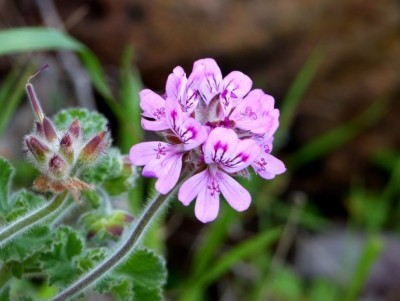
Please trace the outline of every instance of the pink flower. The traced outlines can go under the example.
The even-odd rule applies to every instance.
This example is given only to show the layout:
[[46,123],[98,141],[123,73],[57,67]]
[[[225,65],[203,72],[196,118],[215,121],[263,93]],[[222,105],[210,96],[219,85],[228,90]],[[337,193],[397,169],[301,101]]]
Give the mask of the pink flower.
[[218,95],[223,109],[227,113],[228,113],[236,101],[244,97],[250,90],[252,86],[252,81],[248,76],[238,71],[234,71],[230,73],[223,79],[221,71],[214,59],[207,58],[196,61],[193,68],[200,68],[200,65],[204,70],[204,78],[200,84],[199,88],[199,92],[202,96],[207,106],[213,98]]
[[165,118],[168,126],[172,131],[173,136],[180,141],[175,144],[157,141],[140,143],[132,147],[129,154],[129,157],[132,163],[139,166],[145,166],[142,172],[143,176],[159,178],[156,183],[156,188],[160,193],[167,194],[176,184],[180,175],[182,167],[182,158],[185,152],[195,148],[204,142],[207,137],[206,129],[198,122],[192,118],[187,117],[182,111],[179,104],[172,99],[167,98],[165,108],[166,114]]
[[233,71],[223,78],[220,69],[214,60],[208,58],[195,61],[191,74],[187,77],[182,67],[176,67],[168,77],[165,95],[161,96],[150,90],[146,89],[140,92],[140,105],[142,109],[142,128],[158,132],[166,141],[143,142],[132,147],[129,155],[132,163],[143,167],[142,175],[157,178],[156,189],[164,195],[173,189],[181,175],[182,170],[199,171],[182,184],[177,197],[183,204],[188,205],[196,198],[195,211],[197,218],[203,222],[213,221],[218,214],[220,193],[222,194],[231,207],[238,211],[246,210],[251,202],[250,193],[231,177],[247,174],[247,168],[251,166],[258,175],[265,179],[271,179],[287,170],[282,162],[271,154],[273,137],[279,125],[279,110],[274,107],[275,103],[274,98],[259,89],[250,91],[253,83],[248,76],[238,71]]
[[228,175],[242,170],[250,165],[260,152],[260,148],[255,141],[250,139],[240,140],[232,129],[218,128],[212,130],[203,146],[204,163],[208,164],[205,170],[193,176],[183,183],[179,191],[178,198],[185,205],[189,205],[193,199],[197,196],[195,207],[195,214],[198,219],[204,223],[212,221],[217,217],[219,209],[219,196],[221,192],[232,208],[238,211],[242,211],[247,209],[251,202],[251,196],[241,185]]

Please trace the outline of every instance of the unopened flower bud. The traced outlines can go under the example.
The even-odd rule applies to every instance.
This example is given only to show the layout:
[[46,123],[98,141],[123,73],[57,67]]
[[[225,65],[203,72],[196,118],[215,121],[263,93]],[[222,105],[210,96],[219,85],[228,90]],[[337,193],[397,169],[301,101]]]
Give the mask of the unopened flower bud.
[[68,174],[69,165],[67,163],[62,157],[56,154],[55,153],[51,159],[50,159],[48,164],[50,173],[52,175],[56,178],[63,178],[67,176]]
[[48,156],[49,156],[51,151],[47,145],[42,141],[38,138],[32,135],[25,137],[25,141],[26,145],[27,146],[29,151],[33,156],[37,163],[42,163],[46,162]]
[[71,135],[67,131],[61,139],[60,142],[60,146],[59,150],[61,154],[62,154],[69,164],[71,164],[73,163],[74,155],[74,148],[73,148]]
[[107,131],[103,131],[101,132],[95,136],[88,142],[86,144],[81,151],[78,162],[79,161],[82,163],[90,164],[96,161],[101,151],[103,151],[108,144],[108,142],[105,138],[107,134]]
[[82,219],[82,221],[86,226],[88,230],[88,237],[89,239],[95,236],[99,239],[103,239],[109,235],[111,235],[117,238],[121,236],[127,224],[131,223],[133,220],[133,216],[126,212],[119,210],[115,210],[108,214],[89,213],[85,215]]
[[71,124],[67,132],[68,133],[70,134],[72,138],[77,139],[79,139],[81,133],[81,129],[79,121],[76,117]]
[[54,126],[50,120],[50,119],[45,116],[43,119],[43,128],[46,140],[51,143],[55,142],[57,139],[57,134]]
[[39,136],[44,138],[45,136],[43,127],[43,123],[37,122],[36,123],[36,132]]
[[32,107],[33,113],[34,111],[35,119],[40,123],[42,123],[44,116],[40,103],[37,97],[33,86],[31,83],[27,83],[25,87]]

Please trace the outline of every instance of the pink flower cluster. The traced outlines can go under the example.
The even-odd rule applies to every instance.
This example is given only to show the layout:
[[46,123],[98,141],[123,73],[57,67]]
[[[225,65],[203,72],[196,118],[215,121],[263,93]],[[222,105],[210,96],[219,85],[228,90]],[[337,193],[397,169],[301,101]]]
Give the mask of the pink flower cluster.
[[195,62],[191,74],[187,77],[182,67],[176,67],[168,77],[165,96],[161,96],[148,89],[140,91],[140,104],[142,111],[142,125],[144,129],[161,133],[167,142],[159,141],[139,143],[131,148],[129,156],[132,163],[143,167],[142,176],[157,178],[156,188],[160,193],[165,194],[172,190],[177,183],[183,170],[194,171],[194,175],[184,182],[179,189],[178,198],[184,205],[189,205],[196,197],[195,214],[201,222],[210,222],[217,217],[219,209],[219,197],[221,193],[232,208],[238,211],[246,210],[252,201],[248,191],[232,178],[232,175],[244,175],[248,173],[247,168],[251,166],[258,175],[265,179],[270,179],[286,171],[284,164],[270,153],[272,149],[273,136],[279,124],[279,111],[274,106],[274,99],[259,89],[252,90],[252,80],[240,71],[234,71],[223,78],[219,67],[213,59],[202,59]]

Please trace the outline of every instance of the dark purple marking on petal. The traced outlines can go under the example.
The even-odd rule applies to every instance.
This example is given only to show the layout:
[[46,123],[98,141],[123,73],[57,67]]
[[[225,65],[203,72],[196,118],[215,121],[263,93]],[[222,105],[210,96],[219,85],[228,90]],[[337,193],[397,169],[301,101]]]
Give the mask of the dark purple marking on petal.
[[266,171],[267,162],[266,161],[264,158],[259,159],[261,160],[255,162],[257,166],[256,171],[258,173]]
[[153,114],[157,120],[159,120],[163,117],[165,117],[165,107],[160,107],[162,108],[157,108],[156,112],[153,113]]
[[153,178],[157,178],[157,176],[155,172],[151,171],[146,171],[141,174],[145,177]]
[[180,136],[183,143],[186,143],[191,140],[196,138],[198,132],[192,125],[185,130],[183,132],[183,130],[179,132],[179,136]]
[[208,189],[210,194],[212,197],[216,194],[219,194],[220,192],[219,186],[217,181],[213,180],[215,181],[212,181],[208,186],[207,184],[207,189]]
[[244,111],[243,111],[240,113],[244,116],[246,116],[253,120],[257,120],[257,114],[254,112],[253,112],[251,107],[246,107]]
[[157,159],[161,159],[161,157],[166,155],[166,148],[164,145],[163,147],[161,143],[159,143],[158,146],[158,148],[153,150],[157,152],[156,157]]
[[248,160],[249,156],[248,154],[244,153],[239,153],[234,157],[227,160],[221,161],[221,162],[224,166],[232,168],[243,162],[245,162]]
[[[228,145],[226,144],[221,143],[221,141],[216,141],[218,142],[214,144],[214,153],[212,158],[214,162],[222,162],[223,160],[224,155],[226,152],[228,148]],[[217,156],[218,150],[222,150],[222,153],[218,159]]]

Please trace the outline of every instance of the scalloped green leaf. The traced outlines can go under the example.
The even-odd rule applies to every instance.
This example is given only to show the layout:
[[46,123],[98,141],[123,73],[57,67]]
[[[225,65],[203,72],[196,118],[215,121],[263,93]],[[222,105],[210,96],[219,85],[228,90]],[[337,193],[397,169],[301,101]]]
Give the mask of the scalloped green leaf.
[[82,180],[88,183],[96,184],[100,184],[104,182],[104,181],[108,179],[112,179],[118,177],[122,174],[123,170],[123,158],[121,154],[117,148],[110,148],[104,156],[100,160],[96,165],[87,169],[82,172],[81,177]]
[[21,262],[25,260],[32,255],[43,251],[46,247],[47,242],[51,239],[51,233],[50,229],[46,226],[36,226],[20,236],[2,248],[0,254],[0,259],[6,262],[15,261]]
[[62,226],[56,230],[55,236],[52,243],[49,248],[49,250],[41,254],[40,260],[49,277],[49,284],[51,285],[62,286],[68,284],[76,277],[79,272],[74,261],[75,257],[81,254],[84,246],[83,241],[78,232],[66,226]]
[[86,253],[75,260],[75,263],[80,272],[86,272],[93,268],[95,264],[99,262],[105,258],[107,253],[105,249],[101,248],[94,248],[96,249],[91,249],[85,252]]
[[5,159],[1,157],[0,158],[0,223],[1,223],[9,209],[9,188],[11,184],[11,180],[14,174],[14,170],[10,163]]
[[143,248],[136,250],[128,256],[126,260],[102,280],[96,284],[96,289],[101,293],[111,292],[112,293],[121,300],[151,300],[153,301],[162,300],[162,286],[166,283],[167,273],[164,259],[150,250]]
[[35,194],[24,189],[22,189],[12,195],[10,204],[12,209],[7,215],[6,218],[7,222],[10,222],[22,216],[44,204],[45,200],[42,196]]
[[72,108],[70,109],[63,110],[54,116],[53,120],[57,128],[64,131],[67,130],[75,118],[79,120],[81,127],[82,133],[85,138],[90,139],[92,135],[96,134],[106,129],[108,122],[106,118],[101,114],[84,109],[80,108]]

